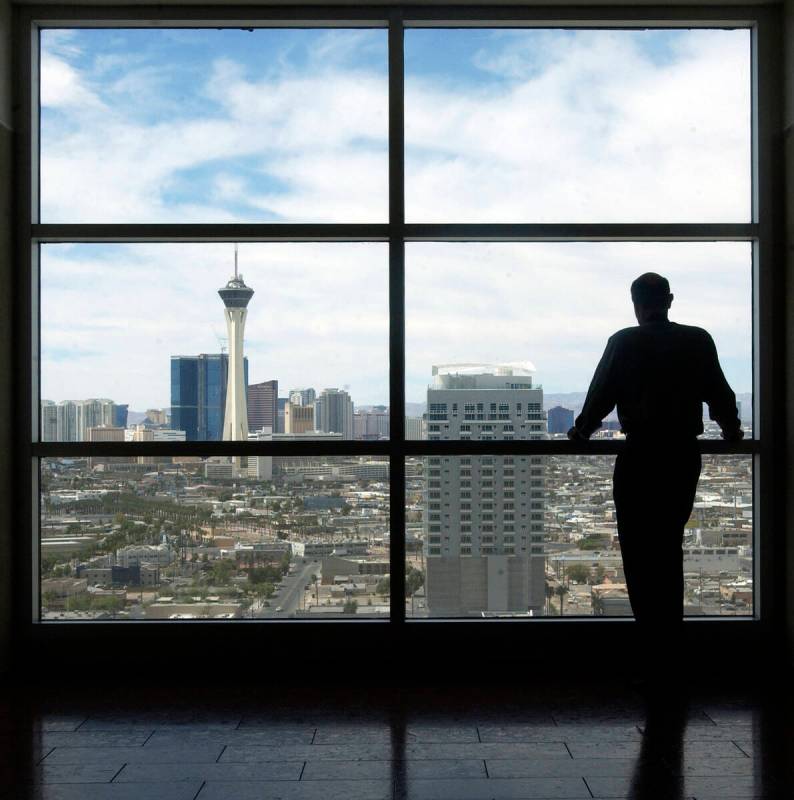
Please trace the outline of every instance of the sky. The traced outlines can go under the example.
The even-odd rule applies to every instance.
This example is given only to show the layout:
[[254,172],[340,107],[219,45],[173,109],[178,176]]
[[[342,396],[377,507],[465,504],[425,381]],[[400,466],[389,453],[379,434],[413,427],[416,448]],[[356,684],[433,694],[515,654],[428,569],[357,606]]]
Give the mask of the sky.
[[[387,54],[385,30],[192,30],[47,30],[42,33],[41,217],[43,222],[387,222]],[[750,218],[750,39],[748,31],[435,30],[406,32],[406,217],[413,222],[747,222]],[[726,374],[737,392],[751,389],[751,252],[746,243],[644,243],[408,244],[406,252],[406,398],[422,402],[433,364],[457,361],[533,361],[538,382],[549,392],[584,391],[609,334],[634,322],[627,287],[636,274],[653,269],[669,276],[675,297],[671,319],[708,328],[715,337]],[[137,410],[169,406],[169,355],[218,352],[226,333],[218,290],[233,272],[232,244],[42,245],[42,397],[54,400],[106,396]],[[347,387],[357,404],[388,403],[388,253],[385,244],[252,244],[240,244],[240,270],[254,291],[245,334],[251,381],[278,379],[282,392],[298,386]]]

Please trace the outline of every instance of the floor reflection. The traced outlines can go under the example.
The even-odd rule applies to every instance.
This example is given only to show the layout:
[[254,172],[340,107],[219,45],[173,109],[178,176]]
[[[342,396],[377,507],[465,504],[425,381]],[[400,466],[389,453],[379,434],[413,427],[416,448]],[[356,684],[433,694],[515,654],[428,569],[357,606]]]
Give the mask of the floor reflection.
[[133,797],[137,800],[233,800],[253,797],[313,800],[489,800],[560,797],[574,798],[615,797],[636,800],[702,800],[788,797],[793,762],[791,701],[775,694],[716,696],[678,691],[642,695],[620,684],[593,687],[545,685],[541,686],[368,690],[317,686],[267,693],[261,688],[230,690],[172,688],[146,692],[129,689],[122,700],[117,694],[63,694],[50,702],[34,695],[6,698],[0,717],[4,745],[0,752],[0,800],[98,800]]
[[687,694],[652,690],[647,693],[645,708],[645,721],[641,746],[629,788],[629,796],[635,800],[684,800],[684,745],[689,709]]

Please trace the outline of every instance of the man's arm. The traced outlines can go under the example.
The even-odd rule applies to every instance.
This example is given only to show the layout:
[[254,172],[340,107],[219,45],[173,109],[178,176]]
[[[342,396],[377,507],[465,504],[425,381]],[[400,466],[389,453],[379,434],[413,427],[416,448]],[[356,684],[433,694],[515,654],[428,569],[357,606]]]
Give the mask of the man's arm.
[[711,336],[706,332],[705,347],[705,360],[703,377],[704,399],[708,405],[710,418],[718,423],[722,431],[723,438],[727,440],[741,440],[744,435],[738,413],[735,394],[728,383],[720,366],[716,347]]
[[609,338],[603,355],[597,367],[589,388],[582,411],[575,421],[574,427],[568,431],[568,439],[588,439],[601,426],[603,419],[614,409],[617,399],[616,372],[615,368],[616,348],[614,337]]

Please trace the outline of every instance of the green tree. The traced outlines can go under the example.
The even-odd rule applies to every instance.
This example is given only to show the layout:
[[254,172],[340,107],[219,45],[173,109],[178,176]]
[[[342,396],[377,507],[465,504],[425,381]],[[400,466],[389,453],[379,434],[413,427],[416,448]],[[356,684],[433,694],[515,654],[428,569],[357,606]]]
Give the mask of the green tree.
[[598,550],[606,548],[606,542],[602,537],[590,535],[585,537],[577,544],[581,550]]
[[416,593],[424,584],[425,580],[423,572],[417,569],[412,565],[408,564],[406,567],[406,573],[405,596],[409,597]]
[[599,584],[603,582],[606,572],[605,568],[601,565],[597,565],[594,569],[593,579],[592,580],[593,584]]
[[274,584],[270,582],[266,582],[259,584],[255,584],[254,589],[256,595],[261,598],[268,599],[273,596],[275,589]]
[[342,611],[346,614],[355,614],[357,610],[358,606],[358,602],[354,599],[348,599],[345,603]]
[[591,575],[590,568],[583,564],[574,563],[566,568],[567,575],[569,579],[579,583],[583,583],[587,582]]
[[212,564],[211,574],[213,583],[222,585],[228,583],[231,577],[236,571],[236,563],[228,559],[221,559]]
[[388,596],[390,593],[390,576],[385,576],[378,582],[375,589],[376,593],[382,596]]
[[110,596],[101,596],[93,598],[91,602],[91,609],[99,611],[108,611],[112,613],[115,613],[123,609],[124,605],[124,601],[121,597],[114,595]]

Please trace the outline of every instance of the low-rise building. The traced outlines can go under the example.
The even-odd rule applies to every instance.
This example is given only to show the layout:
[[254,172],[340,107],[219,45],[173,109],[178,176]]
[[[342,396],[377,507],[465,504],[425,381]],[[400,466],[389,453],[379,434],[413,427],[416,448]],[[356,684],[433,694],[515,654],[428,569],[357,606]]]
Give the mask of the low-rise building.
[[163,543],[159,545],[130,545],[118,550],[116,554],[117,565],[123,567],[139,566],[145,563],[160,566],[166,566],[171,563],[173,555],[169,547]]

